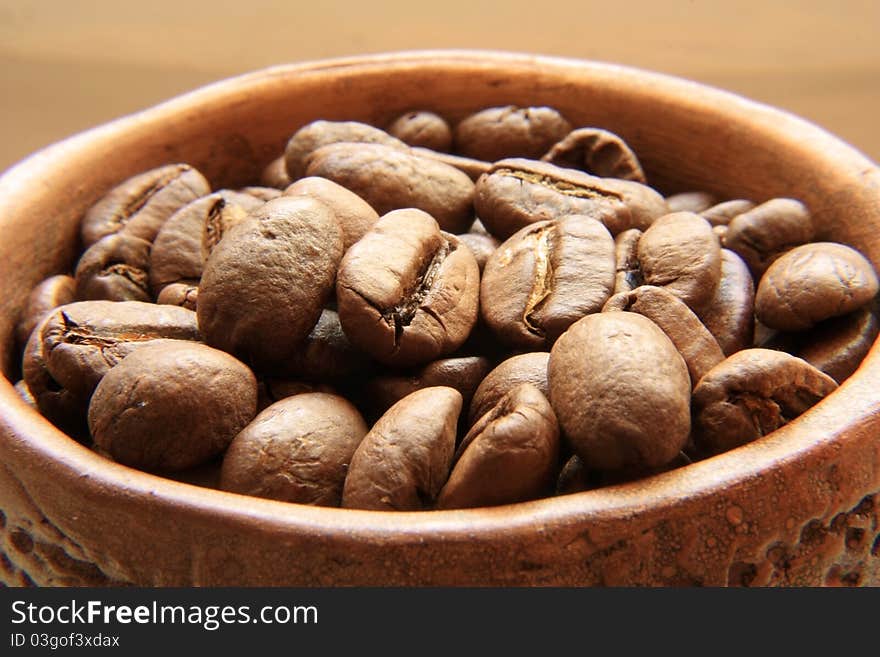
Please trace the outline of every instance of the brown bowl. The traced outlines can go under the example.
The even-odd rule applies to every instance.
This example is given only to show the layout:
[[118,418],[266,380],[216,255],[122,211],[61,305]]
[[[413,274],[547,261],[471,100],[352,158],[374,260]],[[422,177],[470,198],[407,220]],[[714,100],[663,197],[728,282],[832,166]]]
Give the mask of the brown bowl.
[[[235,495],[160,478],[111,463],[65,436],[22,402],[6,379],[0,380],[0,490],[3,579],[10,584],[263,585],[764,585],[880,584],[880,349],[875,345],[859,370],[839,389],[800,418],[759,441],[696,464],[633,483],[499,508],[417,513],[387,513],[306,507]],[[26,294],[42,278],[70,267],[76,258],[78,221],[84,210],[115,183],[144,169],[173,161],[187,161],[206,173],[217,187],[250,183],[300,125],[314,119],[354,119],[382,125],[405,109],[428,108],[455,119],[482,107],[505,104],[557,106],[574,124],[603,126],[623,136],[641,157],[651,183],[666,193],[695,189],[759,201],[783,195],[806,201],[818,219],[823,238],[850,243],[880,266],[880,169],[841,140],[794,116],[699,84],[632,69],[589,62],[514,54],[454,51],[401,53],[280,66],[218,83],[64,141],[30,157],[0,178],[0,340],[4,373],[14,381],[18,365],[12,330]]]

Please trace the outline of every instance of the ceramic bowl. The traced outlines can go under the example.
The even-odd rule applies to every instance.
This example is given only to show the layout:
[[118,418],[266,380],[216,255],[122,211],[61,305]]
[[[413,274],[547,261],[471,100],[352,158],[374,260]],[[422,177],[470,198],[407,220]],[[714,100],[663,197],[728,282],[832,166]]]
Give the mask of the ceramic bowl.
[[[779,585],[880,584],[880,349],[875,345],[861,367],[845,384],[804,415],[763,439],[712,458],[636,482],[504,507],[442,512],[388,513],[307,507],[224,493],[139,472],[106,460],[62,434],[19,399],[7,378],[0,379],[0,519],[2,578],[11,585],[405,585]],[[142,170],[175,160],[194,164],[218,187],[247,184],[279,153],[294,130],[313,119],[351,119],[382,125],[403,111],[424,107],[456,120],[477,109],[504,104],[555,106],[575,124],[606,127],[624,137],[639,155],[651,184],[667,194],[698,189],[758,201],[781,196],[800,198],[812,209],[823,238],[852,244],[880,266],[880,170],[854,148],[804,120],[735,95],[684,80],[614,65],[511,53],[446,51],[398,53],[279,66],[213,84],[58,143],[23,161],[0,178],[0,355],[5,376],[14,382],[19,367],[12,329],[28,291],[44,277],[70,268],[77,255],[78,222],[84,210],[113,185]]]

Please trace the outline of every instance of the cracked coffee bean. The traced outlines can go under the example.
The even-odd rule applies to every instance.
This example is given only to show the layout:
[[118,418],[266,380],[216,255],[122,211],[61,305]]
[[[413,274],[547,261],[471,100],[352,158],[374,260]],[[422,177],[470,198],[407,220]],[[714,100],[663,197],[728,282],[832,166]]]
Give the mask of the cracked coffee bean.
[[107,452],[119,463],[148,470],[182,470],[199,465],[222,453],[233,439],[253,418],[256,412],[257,384],[253,374],[245,365],[228,354],[199,343],[171,340],[160,340],[144,346],[128,355],[102,378],[91,398],[88,414],[89,427],[97,447]]
[[558,340],[551,351],[548,368],[550,399],[563,433],[588,468],[619,469],[628,466],[660,467],[675,458],[687,442],[690,431],[690,407],[691,383],[686,363],[671,341],[655,323],[639,314],[628,312],[609,312],[586,316],[571,326]]
[[653,189],[637,182],[596,177],[577,170],[561,168],[545,162],[514,158],[495,162],[490,171],[477,181],[474,198],[474,207],[483,224],[497,238],[506,239],[524,227],[540,221],[551,220],[574,214],[587,216],[602,222],[613,235],[630,228],[645,229],[657,218],[667,213],[665,199]]
[[149,263],[149,283],[153,294],[158,296],[166,286],[182,282],[193,283],[197,286],[202,274],[205,260],[224,233],[247,217],[248,213],[262,206],[263,202],[252,196],[228,190],[221,190],[191,202],[179,210],[164,223],[152,244]]
[[77,298],[85,300],[132,301],[152,301],[149,286],[150,242],[122,231],[115,234],[106,236],[87,249],[78,262],[75,273]]
[[429,362],[455,351],[467,338],[476,321],[479,298],[479,269],[473,256],[454,236],[443,232],[431,216],[419,210],[410,209],[390,212],[381,218],[368,233],[347,252],[340,265],[336,283],[338,312],[344,331],[353,344],[385,364],[403,367]]
[[616,270],[613,294],[629,292],[645,283],[638,258],[638,244],[643,232],[637,229],[629,229],[618,234],[614,241]]
[[600,310],[613,291],[615,275],[614,241],[607,229],[599,222],[588,217],[572,215],[553,221],[539,222],[523,228],[499,246],[488,260],[481,281],[480,304],[483,320],[501,340],[514,347],[530,349],[549,347],[570,325],[583,316]]
[[549,492],[557,467],[559,447],[559,428],[554,412],[546,398],[538,389],[529,384],[522,384],[502,397],[494,407],[474,424],[463,440],[454,457],[452,471],[437,500],[437,508],[444,509],[499,505],[519,502],[537,498]]
[[455,153],[479,160],[490,162],[512,157],[538,159],[572,130],[572,126],[557,110],[547,107],[518,107],[511,105],[484,109],[465,118],[455,126],[453,136]]
[[587,127],[574,130],[545,153],[540,159],[560,167],[578,169],[594,176],[630,180],[645,184],[646,178],[636,155],[620,137],[609,131],[598,128]]
[[207,343],[237,356],[258,369],[271,371],[274,364],[292,357],[300,343],[314,327],[332,291],[343,248],[342,232],[331,210],[319,201],[304,197],[280,197],[263,205],[242,222],[228,230],[207,259],[199,288],[197,309],[199,325]]
[[750,442],[774,431],[806,411],[835,389],[838,383],[805,361],[784,352],[754,348],[736,352],[707,373],[693,391],[694,441],[698,449],[710,454],[716,454]]
[[865,308],[848,315],[827,320],[817,325],[801,338],[800,345],[795,354],[840,383],[853,374],[865,357],[880,333],[880,323],[871,308]]
[[152,242],[163,223],[180,208],[198,198],[210,193],[210,185],[200,172],[187,164],[171,164],[136,175],[116,186],[86,212],[81,224],[81,238],[86,249],[104,237],[120,232],[123,228],[132,236]]
[[220,482],[221,489],[246,495],[308,505],[339,507],[341,503],[344,481],[354,453],[367,431],[367,427],[357,409],[343,397],[317,392],[298,394],[276,402],[261,412],[231,442],[223,460]]
[[395,404],[381,417],[363,439],[352,457],[344,485],[342,503],[343,508],[386,510],[413,511],[433,508],[441,489],[447,481],[455,448],[457,423],[462,404],[461,394],[449,387],[430,387],[412,393]]
[[320,148],[312,153],[307,162],[306,175],[327,178],[357,194],[381,215],[397,209],[417,208],[430,214],[446,232],[455,233],[464,232],[473,220],[473,205],[474,184],[468,176],[458,169],[435,159],[421,156],[410,150],[379,144],[357,143],[335,143]]
[[878,293],[878,278],[870,262],[856,250],[842,244],[827,242],[818,242],[799,246],[789,251],[773,262],[760,280],[755,297],[755,312],[758,319],[768,327],[786,331],[805,330],[826,319],[847,314],[868,304]]

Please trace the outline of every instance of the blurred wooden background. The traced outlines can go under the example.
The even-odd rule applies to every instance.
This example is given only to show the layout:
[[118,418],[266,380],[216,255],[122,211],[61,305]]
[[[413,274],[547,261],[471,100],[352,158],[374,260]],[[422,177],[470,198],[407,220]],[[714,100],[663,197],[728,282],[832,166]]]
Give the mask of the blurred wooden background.
[[406,49],[445,48],[497,49],[603,60],[660,71],[708,83],[792,111],[842,137],[876,161],[880,161],[880,37],[880,3],[876,0],[705,1],[685,0],[605,2],[572,0],[480,2],[474,0],[345,2],[328,0],[319,3],[211,0],[151,0],[144,2],[109,0],[46,1],[0,0],[0,171],[39,148],[78,131],[143,108],[199,85],[268,65],[301,60]]

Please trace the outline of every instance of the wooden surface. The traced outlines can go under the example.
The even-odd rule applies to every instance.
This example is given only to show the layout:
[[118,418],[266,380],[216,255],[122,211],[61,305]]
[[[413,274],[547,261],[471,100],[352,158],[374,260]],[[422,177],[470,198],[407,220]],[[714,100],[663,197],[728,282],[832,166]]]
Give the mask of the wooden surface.
[[568,0],[540,3],[511,0],[502,3],[454,0],[432,3],[393,1],[362,3],[327,0],[316,4],[218,0],[127,2],[106,0],[54,1],[0,0],[0,171],[39,148],[81,130],[150,105],[202,84],[272,64],[363,53],[430,48],[486,48],[603,60],[665,72],[721,87],[793,112],[816,123],[856,146],[875,161],[880,160],[880,133],[875,126],[880,113],[880,3],[875,0],[834,2],[822,0],[761,1],[633,0],[618,3]]

